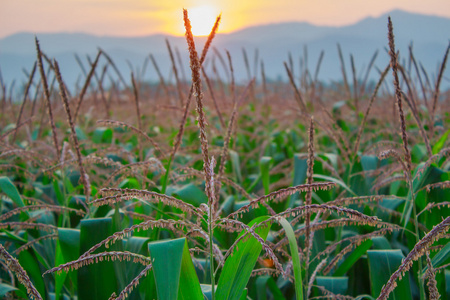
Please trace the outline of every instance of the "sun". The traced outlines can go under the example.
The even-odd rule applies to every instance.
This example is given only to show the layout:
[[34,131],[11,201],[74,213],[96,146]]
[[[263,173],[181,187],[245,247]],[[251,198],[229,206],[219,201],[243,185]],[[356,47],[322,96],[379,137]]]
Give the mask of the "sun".
[[205,36],[209,35],[214,24],[217,16],[220,12],[214,6],[208,5],[203,5],[201,6],[196,6],[188,9],[189,18],[191,22],[192,30],[193,35],[198,36]]

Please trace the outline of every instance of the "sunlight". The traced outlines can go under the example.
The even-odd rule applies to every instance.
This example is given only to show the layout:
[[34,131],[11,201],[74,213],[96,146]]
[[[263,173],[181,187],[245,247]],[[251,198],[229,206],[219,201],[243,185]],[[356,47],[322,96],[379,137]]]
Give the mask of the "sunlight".
[[213,6],[209,5],[204,5],[200,6],[193,7],[188,9],[189,17],[192,27],[192,31],[193,35],[198,36],[204,36],[209,35],[216,19],[219,14],[219,10]]

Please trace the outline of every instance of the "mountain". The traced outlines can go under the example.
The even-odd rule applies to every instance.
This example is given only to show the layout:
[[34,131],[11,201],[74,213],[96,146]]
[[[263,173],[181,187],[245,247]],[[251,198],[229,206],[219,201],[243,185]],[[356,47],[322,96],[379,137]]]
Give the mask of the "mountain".
[[[408,57],[408,46],[412,43],[416,60],[421,62],[431,78],[435,77],[449,42],[450,18],[422,15],[396,10],[376,18],[367,18],[352,25],[339,27],[317,26],[302,22],[293,22],[249,27],[229,34],[218,34],[212,43],[226,59],[225,49],[230,52],[233,62],[236,79],[242,81],[248,78],[243,58],[243,48],[248,56],[252,74],[260,78],[260,61],[263,60],[266,76],[270,79],[287,79],[283,64],[292,55],[295,75],[299,75],[300,58],[307,52],[307,66],[314,72],[321,50],[325,53],[318,79],[328,82],[342,78],[340,63],[336,44],[341,44],[348,76],[350,76],[350,55],[353,55],[357,72],[361,78],[375,51],[379,51],[375,64],[379,68],[384,68],[390,61],[385,49],[388,45],[387,36],[387,19],[389,14],[393,22],[396,47],[400,52],[401,60]],[[145,59],[151,53],[155,58],[161,71],[166,78],[170,77],[171,67],[165,40],[168,39],[173,49],[178,48],[182,58],[184,73],[188,74],[189,69],[187,47],[184,37],[157,35],[138,37],[123,37],[97,36],[80,33],[58,33],[54,34],[37,34],[42,49],[48,56],[57,58],[66,82],[71,87],[81,76],[82,72],[74,57],[75,52],[87,67],[86,54],[94,57],[99,46],[114,59],[117,66],[125,78],[129,78],[130,64],[135,72],[142,72]],[[0,39],[0,67],[4,81],[9,85],[16,79],[16,86],[23,85],[27,79],[22,70],[30,70],[35,59],[34,33],[20,33]],[[153,66],[149,64],[144,75],[143,80],[154,81],[158,78]],[[444,74],[443,86],[449,87],[450,67]],[[215,59],[220,76],[224,79],[226,75],[219,60]],[[197,49],[201,49],[206,38],[197,38]],[[205,65],[210,68],[213,55],[212,50]],[[372,70],[372,79],[377,77],[376,71]],[[257,65],[254,58],[258,58]]]

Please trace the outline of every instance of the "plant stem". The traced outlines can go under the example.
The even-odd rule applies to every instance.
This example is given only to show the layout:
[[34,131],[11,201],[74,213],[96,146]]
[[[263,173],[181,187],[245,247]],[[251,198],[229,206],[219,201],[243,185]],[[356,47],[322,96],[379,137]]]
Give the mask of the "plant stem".
[[[417,214],[415,202],[415,194],[413,190],[413,186],[411,178],[409,176],[408,180],[410,188],[411,197],[413,212],[413,217],[415,221],[414,223],[416,240],[416,244],[420,241],[419,230],[418,226],[419,222],[418,217],[417,219]],[[419,288],[420,292],[420,299],[422,300],[426,300],[426,297],[424,287],[424,278],[420,275],[418,277]],[[421,274],[422,274],[423,268],[422,261],[420,257],[418,260],[419,274]]]
[[215,274],[214,269],[213,248],[213,232],[214,230],[212,217],[213,219],[213,205],[210,205],[209,210],[208,227],[210,255],[210,264],[211,284],[211,290],[212,300],[215,300]]
[[[161,187],[161,194],[165,194],[167,187],[168,179],[170,171],[172,159],[172,156],[170,156],[169,160],[166,167],[166,172],[162,180]],[[159,201],[158,206],[156,217],[155,219],[158,220],[161,218],[163,209],[163,203]],[[152,234],[153,241],[159,239],[160,230],[159,229],[155,229],[154,234]]]
[[169,159],[168,164],[167,162],[166,172],[163,179],[162,183],[161,192],[163,194],[165,194],[167,186],[168,179],[170,171],[172,159],[172,155]]

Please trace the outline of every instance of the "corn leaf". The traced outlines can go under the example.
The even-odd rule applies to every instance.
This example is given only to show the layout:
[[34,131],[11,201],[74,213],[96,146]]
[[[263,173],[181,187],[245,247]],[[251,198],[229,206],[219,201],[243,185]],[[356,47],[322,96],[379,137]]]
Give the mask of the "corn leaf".
[[36,288],[42,297],[45,297],[47,293],[45,283],[41,275],[42,273],[39,263],[39,259],[38,257],[40,254],[36,252],[32,247],[28,249],[20,252],[18,258],[20,264],[27,273]]
[[8,284],[2,283],[0,283],[0,298],[2,299],[9,293],[15,292],[17,296],[21,296],[22,298],[26,298],[27,296],[28,295],[24,292]]
[[[307,161],[308,160],[300,158],[297,154],[294,157],[294,173],[293,184],[291,185],[296,186],[305,183],[307,171]],[[300,193],[296,193],[292,195],[291,195],[289,200],[287,203],[288,207],[285,208],[293,208],[296,200],[298,200],[300,196]]]
[[334,294],[339,294],[344,295],[347,293],[348,285],[348,277],[335,277],[321,276],[317,276],[316,279],[317,285],[323,287]]
[[[390,277],[398,268],[401,264],[404,256],[400,250],[367,250],[369,265],[371,289],[372,296],[377,298],[384,284],[388,281]],[[395,300],[412,300],[409,278],[410,277],[406,276],[403,279],[397,282],[397,286],[388,299]]]
[[[254,237],[250,237],[248,240],[239,242],[232,256],[229,256],[225,262],[222,272],[217,285],[216,298],[218,300],[223,300],[225,299],[232,300],[240,298],[247,284],[260,253],[262,249],[262,245]],[[254,230],[262,239],[266,239],[270,229],[270,226],[264,226],[262,227],[258,227]],[[267,215],[262,217],[258,217],[248,224],[248,226],[262,222],[268,219]],[[241,232],[240,236],[245,232]]]
[[296,239],[295,234],[289,222],[284,218],[280,218],[279,221],[285,231],[286,235],[288,238],[291,255],[293,264],[295,288],[296,295],[298,300],[303,300],[303,292],[302,279],[301,268],[298,249],[297,243]]
[[333,276],[342,276],[347,273],[347,272],[356,262],[361,256],[365,254],[367,250],[371,247],[373,243],[372,240],[367,240],[363,242],[353,251],[350,254],[339,266],[333,274]]
[[1,191],[5,194],[19,207],[21,207],[25,206],[21,197],[16,187],[15,186],[8,177],[4,176],[0,176],[0,191]]
[[263,300],[267,300],[267,288],[269,289],[272,294],[273,298],[276,299],[284,300],[286,299],[283,294],[279,288],[276,284],[272,276],[265,275],[267,276],[261,276],[256,279],[256,284],[255,282],[258,298],[256,299]]
[[448,299],[450,299],[450,270],[445,270],[445,281],[446,297]]
[[449,134],[450,134],[450,129],[448,129],[434,145],[432,149],[432,153],[435,154],[439,153],[445,145],[446,142]]
[[202,300],[203,296],[198,279],[189,251],[185,237],[180,239],[168,240],[153,242],[148,244],[149,253],[153,260],[153,269],[158,297],[159,300],[172,300],[183,299]]
[[270,173],[269,175],[270,168],[273,162],[273,161],[272,157],[267,156],[263,156],[259,161],[259,166],[265,195],[266,193],[267,195],[270,191],[269,187],[270,185]]
[[197,207],[201,204],[203,203],[207,203],[208,199],[205,193],[205,192],[195,185],[191,183],[188,184],[173,192],[173,196],[174,196],[184,201]]
[[[114,266],[115,262],[103,261],[78,269],[78,300],[103,299],[108,299],[113,292],[118,292],[117,285],[117,281]],[[80,232],[80,254],[84,253],[93,246],[106,238],[112,234],[112,222],[111,218],[99,218],[97,219],[89,219],[81,221]],[[94,253],[99,253],[107,249],[103,246]],[[114,246],[113,244],[107,251],[114,251]]]
[[[212,289],[210,284],[201,284],[201,289],[205,298],[205,299],[210,300],[212,299]],[[245,288],[242,294],[238,299],[239,300],[246,300],[247,298],[247,292],[248,292],[247,288]],[[217,290],[217,285],[216,288],[215,290]]]

